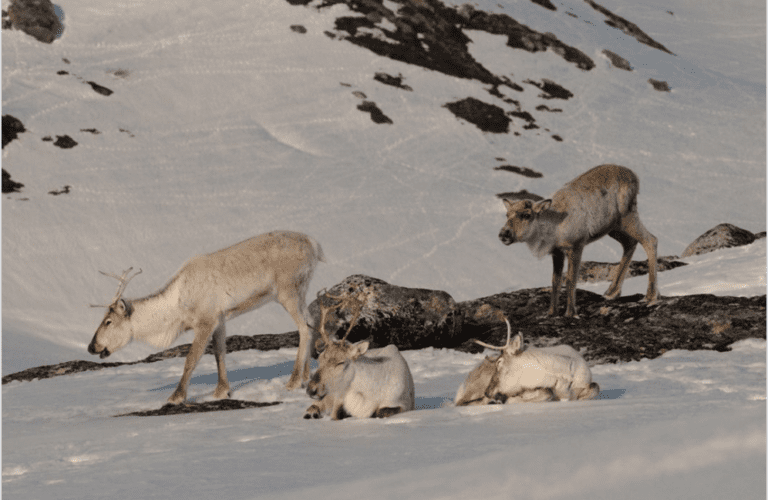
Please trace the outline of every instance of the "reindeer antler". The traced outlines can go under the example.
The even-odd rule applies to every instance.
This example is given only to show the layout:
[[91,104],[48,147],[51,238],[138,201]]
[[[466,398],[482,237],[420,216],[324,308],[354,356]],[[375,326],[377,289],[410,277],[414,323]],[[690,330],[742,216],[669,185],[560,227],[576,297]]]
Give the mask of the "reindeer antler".
[[120,277],[116,275],[111,273],[107,273],[103,271],[98,271],[103,275],[117,279],[120,283],[117,291],[114,297],[109,305],[95,305],[91,304],[91,307],[109,307],[117,302],[121,297],[125,289],[130,281],[139,274],[143,272],[141,269],[132,276],[128,278],[126,278],[128,274],[132,271],[133,267],[126,269]]
[[349,295],[345,297],[330,295],[325,288],[317,293],[318,304],[321,304],[320,297],[324,296],[330,299],[339,300],[336,304],[326,307],[320,306],[321,311],[320,328],[318,331],[326,344],[330,343],[330,339],[325,329],[325,325],[328,312],[339,308],[352,306],[354,309],[354,315],[346,332],[341,340],[345,340],[355,325],[362,311],[363,305],[363,301],[359,298],[362,292],[359,292],[353,296]]
[[495,350],[504,350],[509,346],[511,338],[511,326],[507,318],[505,317],[505,321],[507,325],[507,337],[505,345],[500,347],[494,346],[481,341],[476,339],[473,339],[475,343],[484,347],[489,348]]

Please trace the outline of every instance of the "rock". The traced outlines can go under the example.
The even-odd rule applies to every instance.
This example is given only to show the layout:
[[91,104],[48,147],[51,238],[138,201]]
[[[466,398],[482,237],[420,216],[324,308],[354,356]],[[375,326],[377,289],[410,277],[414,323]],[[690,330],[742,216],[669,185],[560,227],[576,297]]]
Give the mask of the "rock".
[[545,93],[538,96],[545,99],[558,99],[567,100],[573,97],[573,93],[567,89],[553,81],[545,78],[541,83],[531,80],[526,80],[523,82],[535,86]]
[[24,184],[17,182],[12,180],[10,174],[4,169],[2,169],[2,193],[20,192],[20,191]]
[[381,124],[392,124],[393,122],[390,118],[385,115],[382,111],[374,102],[369,101],[365,101],[356,107],[358,110],[369,113],[371,118],[374,123]]
[[376,72],[374,76],[374,80],[378,81],[384,84],[408,91],[412,91],[413,90],[410,86],[402,84],[403,78],[402,74],[400,74],[396,77],[383,72]]
[[218,411],[226,411],[251,408],[259,408],[277,405],[282,403],[280,401],[268,402],[259,402],[243,400],[227,399],[222,400],[201,402],[187,402],[180,404],[173,404],[169,403],[156,410],[147,410],[115,415],[116,417],[131,416],[161,416]]
[[92,81],[88,81],[84,83],[89,84],[94,91],[102,95],[107,96],[111,95],[113,92],[112,90],[98,84]]
[[63,31],[63,27],[59,19],[56,14],[54,6],[50,0],[11,0],[11,4],[8,9],[9,18],[13,27],[23,31],[40,41],[46,43],[52,43]]
[[644,32],[635,24],[613,13],[604,7],[591,0],[585,0],[591,7],[606,16],[605,24],[620,30],[626,34],[635,38],[640,42],[649,46],[667,53],[671,55],[676,55],[665,47],[653,39]]
[[[578,282],[589,282],[612,281],[618,269],[618,263],[611,263],[587,261],[583,261],[580,266]],[[676,256],[657,257],[657,271],[660,272],[687,265],[686,263],[678,261]],[[627,273],[627,277],[631,277],[644,275],[648,273],[648,260],[643,261],[634,261],[630,262],[629,269]]]
[[528,199],[534,201],[539,201],[545,199],[541,196],[533,193],[528,192],[528,191],[524,189],[517,192],[512,192],[498,193],[496,196],[501,199],[515,200]]
[[11,115],[2,115],[2,149],[13,140],[17,138],[19,133],[26,132],[25,128],[20,120]]
[[493,104],[489,104],[472,97],[468,97],[461,100],[443,105],[457,117],[465,120],[475,125],[481,130],[485,132],[500,133],[507,133],[509,130],[509,123],[511,120],[505,113],[503,109]]
[[494,170],[499,170],[511,172],[519,174],[525,177],[534,178],[539,178],[543,177],[543,174],[527,167],[522,167],[507,165],[503,165],[495,167],[494,166]]
[[57,135],[57,139],[54,143],[54,145],[63,149],[70,149],[76,146],[78,143],[69,136],[68,135],[60,136]]
[[607,300],[595,293],[577,289],[579,318],[547,317],[546,313],[549,306],[550,289],[538,288],[498,294],[488,297],[462,302],[457,305],[463,316],[462,336],[468,340],[456,349],[471,352],[479,352],[483,349],[468,339],[475,338],[497,346],[505,343],[507,326],[498,318],[502,312],[510,321],[513,332],[522,331],[528,345],[540,347],[567,343],[580,351],[590,364],[613,363],[655,358],[672,349],[729,351],[729,344],[747,338],[766,338],[766,296],[750,297],[718,296],[703,294],[663,298],[655,305],[650,307],[640,302],[641,294]]
[[670,88],[667,82],[663,81],[659,81],[651,78],[649,78],[648,81],[653,87],[656,91],[670,92]]
[[602,52],[611,62],[614,67],[628,71],[632,71],[632,68],[630,64],[627,60],[615,53],[607,49],[602,51]]
[[746,245],[752,243],[757,239],[755,235],[749,231],[740,228],[731,224],[725,223],[714,227],[700,236],[687,247],[681,256],[681,258],[708,253],[723,248],[727,248]]
[[[389,284],[382,280],[363,275],[352,275],[321,295],[309,305],[309,311],[316,326],[320,321],[320,305],[329,306],[340,301],[329,297],[359,297],[363,302],[361,313],[346,340],[353,342],[370,338],[373,347],[383,347],[392,343],[400,349],[418,349],[431,346],[452,347],[458,345],[462,322],[455,302],[449,294],[443,291],[402,287]],[[350,306],[329,312],[326,322],[327,334],[337,334],[340,338],[347,332],[355,310]]]

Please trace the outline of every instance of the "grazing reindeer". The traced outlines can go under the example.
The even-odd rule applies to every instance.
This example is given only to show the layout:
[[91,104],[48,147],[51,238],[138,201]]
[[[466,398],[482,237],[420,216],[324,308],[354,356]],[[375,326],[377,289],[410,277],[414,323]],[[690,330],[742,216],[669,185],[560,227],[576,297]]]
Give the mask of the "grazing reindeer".
[[[307,408],[304,418],[320,418],[328,412],[333,420],[338,420],[351,416],[356,418],[385,417],[415,409],[414,384],[408,365],[395,345],[389,345],[380,349],[368,350],[369,343],[365,341],[352,344],[345,340],[362,311],[362,304],[358,302],[356,312],[344,337],[340,340],[330,337],[325,330],[326,317],[329,310],[339,307],[352,298],[331,307],[323,307],[318,299],[321,308],[320,333],[322,338],[317,341],[317,348],[322,351],[318,358],[318,368],[307,386],[307,395],[320,400]],[[320,342],[325,344],[323,350]]]
[[324,261],[322,249],[316,241],[301,233],[276,231],[257,236],[213,253],[195,257],[185,263],[164,288],[154,294],[138,299],[123,299],[122,295],[129,281],[139,273],[127,278],[130,268],[120,276],[104,273],[121,281],[118,290],[110,305],[88,348],[88,352],[105,358],[134,340],[144,341],[159,348],[166,348],[185,331],[194,329],[195,337],[187,357],[180,382],[168,401],[177,405],[185,400],[190,376],[212,336],[219,381],[213,397],[224,398],[231,396],[225,365],[225,321],[255,309],[270,301],[278,301],[291,316],[298,327],[300,338],[298,353],[287,388],[295,389],[310,378],[309,362],[313,335],[307,323],[305,297],[316,264]]
[[[585,360],[575,349],[566,345],[524,349],[522,333],[511,339],[511,326],[506,319],[508,330],[505,346],[497,347],[475,340],[478,344],[488,348],[501,351],[500,355],[493,360],[486,359],[480,366],[472,372],[457,394],[456,404],[461,401],[465,404],[484,404],[490,402],[536,402],[554,400],[595,399],[599,393],[599,384],[592,382],[591,372]],[[477,394],[489,375],[490,379],[481,395]]]
[[616,274],[605,295],[609,300],[620,296],[622,284],[637,243],[641,243],[648,257],[649,283],[645,299],[651,305],[659,299],[656,284],[657,261],[656,252],[657,240],[643,225],[639,218],[636,199],[639,191],[639,179],[630,169],[615,165],[602,165],[593,168],[570,182],[555,193],[551,198],[534,203],[530,200],[511,201],[503,200],[507,210],[507,222],[498,235],[505,246],[517,242],[526,242],[533,253],[540,258],[548,254],[552,254],[553,264],[552,288],[549,315],[556,315],[558,310],[558,296],[565,256],[569,263],[566,281],[567,301],[566,316],[572,317],[577,315],[575,292],[583,249],[588,244],[607,235],[619,241],[623,248],[623,254]]

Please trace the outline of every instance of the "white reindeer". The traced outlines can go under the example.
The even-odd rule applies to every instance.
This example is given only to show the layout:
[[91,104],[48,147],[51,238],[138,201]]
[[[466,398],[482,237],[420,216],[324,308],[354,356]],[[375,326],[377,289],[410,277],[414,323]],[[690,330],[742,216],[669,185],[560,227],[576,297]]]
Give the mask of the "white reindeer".
[[345,336],[340,340],[330,337],[325,330],[326,315],[331,308],[325,307],[317,300],[321,307],[320,332],[322,339],[317,340],[319,350],[323,349],[319,343],[324,342],[324,349],[318,358],[318,368],[307,385],[307,394],[318,401],[307,408],[304,418],[321,418],[325,414],[330,414],[332,420],[339,420],[347,417],[364,418],[374,417],[381,418],[415,409],[414,383],[408,365],[395,345],[389,345],[383,348],[368,350],[369,344],[366,340],[351,345],[346,339],[360,313],[363,304],[360,304]]
[[498,347],[476,340],[477,344],[502,352],[496,359],[488,358],[468,376],[467,381],[460,387],[455,400],[457,406],[472,404],[486,404],[490,402],[535,402],[555,400],[595,399],[599,393],[599,384],[592,382],[591,371],[583,357],[573,347],[562,345],[549,347],[524,349],[522,333],[519,333],[511,340],[511,326],[505,318],[508,330],[505,346]]
[[305,297],[316,264],[324,261],[322,249],[316,241],[302,233],[277,231],[257,236],[216,252],[191,258],[162,289],[151,295],[136,299],[123,299],[122,295],[129,281],[142,271],[127,278],[130,268],[120,276],[104,273],[121,281],[118,290],[108,309],[88,348],[88,352],[105,358],[134,340],[144,341],[158,348],[166,348],[187,330],[194,329],[195,336],[188,354],[180,382],[168,401],[177,405],[185,400],[190,376],[212,336],[218,372],[218,382],[214,398],[229,398],[230,393],[225,364],[225,321],[255,309],[271,301],[278,301],[291,316],[298,327],[300,338],[298,353],[287,388],[295,389],[310,378],[309,362],[313,336],[307,323]]
[[511,201],[503,200],[507,210],[507,222],[498,235],[505,246],[517,242],[526,242],[533,254],[540,258],[548,254],[552,254],[553,264],[552,288],[549,315],[556,315],[558,310],[558,296],[565,257],[569,262],[566,280],[567,301],[566,316],[572,317],[577,315],[575,293],[582,253],[586,245],[606,235],[617,240],[623,246],[623,254],[617,271],[612,283],[604,296],[610,299],[620,297],[622,284],[637,243],[641,243],[648,257],[649,283],[644,300],[650,304],[656,303],[659,295],[656,284],[657,260],[657,240],[643,225],[637,212],[638,178],[630,169],[615,165],[600,165],[584,173],[553,194],[551,198],[534,203],[530,200]]

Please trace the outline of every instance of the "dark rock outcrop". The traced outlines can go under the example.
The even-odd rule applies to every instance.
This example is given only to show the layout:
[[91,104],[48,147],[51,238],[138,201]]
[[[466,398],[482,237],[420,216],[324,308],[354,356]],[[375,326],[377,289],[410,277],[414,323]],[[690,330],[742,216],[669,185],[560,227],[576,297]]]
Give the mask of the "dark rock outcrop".
[[370,101],[365,101],[358,105],[357,109],[370,114],[371,119],[374,123],[381,124],[392,124],[393,122],[389,117],[385,115],[382,111],[374,102]]
[[17,138],[19,133],[24,133],[26,130],[24,126],[20,120],[11,115],[7,114],[2,116],[2,148],[12,141]]
[[12,180],[10,174],[4,169],[2,169],[2,193],[20,192],[21,188],[24,187],[24,184]]
[[654,40],[644,32],[635,24],[613,13],[604,7],[591,0],[584,1],[606,17],[605,23],[612,27],[620,30],[626,34],[635,38],[640,42],[649,46],[667,53],[671,55],[676,55],[661,44]]
[[8,16],[12,27],[16,29],[21,30],[40,41],[46,43],[52,43],[63,31],[63,27],[50,0],[11,0],[11,4],[8,9]]
[[654,90],[662,92],[670,92],[671,90],[667,82],[663,81],[656,80],[649,77],[648,82],[653,86]]
[[[353,342],[369,338],[372,347],[382,347],[393,343],[401,349],[417,349],[437,345],[450,348],[461,343],[461,318],[454,300],[448,293],[442,291],[402,287],[389,284],[382,280],[363,275],[352,275],[325,292],[309,305],[308,309],[316,326],[320,323],[320,306],[331,306],[349,297],[357,297],[363,304],[361,312],[346,340]],[[343,307],[329,312],[326,322],[326,332],[330,335],[336,334],[341,338],[347,331],[355,313],[353,307]]]
[[723,223],[709,230],[700,236],[689,245],[684,251],[680,258],[711,252],[723,248],[729,248],[751,244],[757,239],[756,235],[747,230],[738,227],[728,223]]
[[[506,338],[506,325],[499,319],[503,313],[510,321],[514,332],[522,331],[528,345],[537,346],[568,344],[579,350],[592,365],[655,358],[672,349],[728,351],[731,343],[747,338],[766,338],[766,296],[750,297],[718,296],[703,294],[674,297],[662,297],[656,305],[648,306],[640,302],[642,295],[627,296],[610,301],[597,294],[581,290],[577,291],[579,319],[545,316],[550,300],[549,289],[539,288],[499,294],[457,304],[463,315],[462,337],[475,338],[496,345],[503,345]],[[480,352],[482,348],[468,341],[457,349],[472,352]]]
[[507,133],[509,130],[509,124],[511,120],[505,113],[503,109],[493,104],[489,104],[472,97],[471,97],[443,105],[457,117],[475,125],[481,130],[485,132],[500,133]]
[[139,411],[123,414],[115,415],[115,417],[134,416],[161,416],[218,411],[227,411],[232,410],[273,406],[282,403],[278,401],[274,402],[259,402],[242,400],[226,399],[221,400],[202,402],[187,402],[180,404],[166,404],[156,410]]
[[627,60],[615,53],[609,50],[603,50],[602,52],[611,62],[614,67],[624,70],[628,71],[632,71],[632,68],[630,64]]
[[[585,282],[612,281],[618,269],[618,263],[595,262],[591,261],[583,261],[580,266],[578,282]],[[687,265],[686,263],[678,261],[676,256],[657,257],[657,271],[660,272]],[[648,260],[643,261],[632,261],[627,272],[627,277],[631,277],[644,275],[648,273]]]

